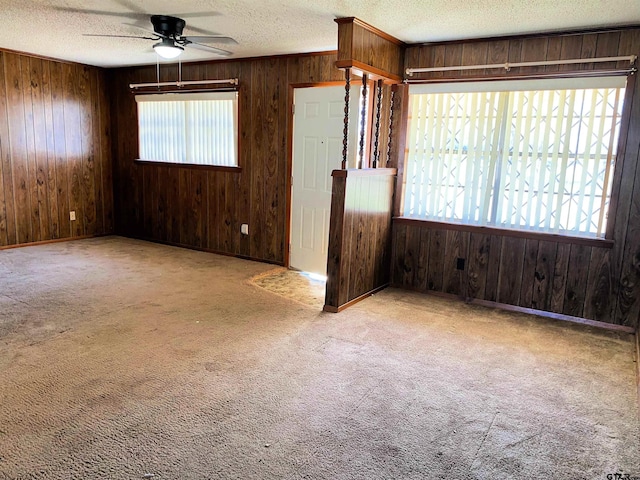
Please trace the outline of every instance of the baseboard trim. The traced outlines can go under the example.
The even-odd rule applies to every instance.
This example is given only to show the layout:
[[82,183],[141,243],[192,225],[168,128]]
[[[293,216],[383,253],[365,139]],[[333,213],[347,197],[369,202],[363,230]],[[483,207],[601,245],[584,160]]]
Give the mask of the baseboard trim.
[[547,318],[585,325],[608,330],[627,333],[631,334],[635,334],[635,329],[632,327],[604,322],[561,314],[523,307],[476,299],[466,299],[466,303],[482,305],[489,307],[498,308],[504,310],[536,315]]
[[429,290],[427,292],[415,289],[409,289],[402,286],[391,284],[392,287],[424,294],[462,301],[471,304],[481,305],[489,308],[493,308],[521,313],[530,314],[546,318],[584,325],[607,330],[632,334],[637,333],[635,328],[628,326],[609,323],[562,314],[496,302],[472,298],[467,298],[454,294]]
[[112,233],[106,233],[102,234],[97,234],[77,236],[46,240],[41,241],[24,243],[4,246],[0,246],[0,250],[4,250],[34,246],[44,245],[85,239],[92,238],[102,237],[106,236],[113,235]]
[[147,237],[118,234],[117,235],[127,238],[165,245],[199,251],[236,258],[270,264],[280,266],[284,266],[284,262],[280,262],[273,260],[264,259],[238,254],[206,248],[207,247],[200,247],[192,245],[175,242],[161,240]]
[[371,296],[389,286],[389,284],[387,283],[355,298],[349,301],[344,304],[337,307],[330,305],[324,304],[323,311],[331,313],[338,313],[355,304]]

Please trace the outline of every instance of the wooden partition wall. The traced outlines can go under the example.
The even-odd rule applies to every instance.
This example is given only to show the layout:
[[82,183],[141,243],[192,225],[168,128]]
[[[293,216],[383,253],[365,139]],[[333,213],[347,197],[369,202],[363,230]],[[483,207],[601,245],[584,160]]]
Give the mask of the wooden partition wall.
[[[54,61],[0,50],[0,247],[110,233],[113,229],[112,170],[109,131],[109,109],[105,71],[99,68],[64,62]],[[75,212],[75,220],[71,220],[70,212]]]
[[[370,157],[368,161],[361,157],[362,164],[360,169],[337,170],[332,173],[333,178],[326,293],[324,311],[338,312],[389,284],[389,264],[391,245],[391,221],[397,169],[388,167],[397,159],[394,153],[391,116],[394,91],[390,85],[401,79],[405,44],[354,17],[335,20],[338,24],[338,60],[335,66],[345,70],[346,77],[350,80],[352,74],[362,77],[361,84],[375,86],[370,89],[373,99],[369,115],[369,122],[372,126]],[[347,134],[345,130],[343,158],[343,169],[346,164],[346,148]],[[357,112],[344,111],[346,115],[365,116],[362,108]]]
[[387,168],[361,169],[335,170],[332,175],[333,179],[328,264],[328,276],[324,311],[339,312],[356,301],[388,285],[389,281],[390,250],[391,244],[391,216],[396,170]]
[[[440,223],[415,221],[395,218],[393,228],[392,285],[422,291],[433,291],[578,317],[637,328],[640,311],[640,84],[634,76],[630,77],[624,106],[609,222],[610,242],[587,243],[567,238],[559,240],[553,236],[530,236],[497,230],[485,231]],[[446,66],[635,55],[640,55],[640,29],[624,29],[619,31],[580,34],[544,36],[450,43],[409,47],[406,53],[406,67]],[[510,72],[496,70],[416,74],[415,78],[457,79],[476,75],[499,78],[508,75],[544,73],[580,69],[605,69],[630,66],[628,61],[618,65],[614,63],[532,67],[514,69]],[[466,259],[464,270],[458,270],[457,258]],[[404,155],[398,168],[401,189]]]

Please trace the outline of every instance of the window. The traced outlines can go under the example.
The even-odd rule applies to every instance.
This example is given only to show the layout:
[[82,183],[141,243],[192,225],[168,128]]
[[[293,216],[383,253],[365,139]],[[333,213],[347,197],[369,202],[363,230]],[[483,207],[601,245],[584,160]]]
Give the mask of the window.
[[448,84],[414,85],[410,86],[410,103],[403,215],[414,218],[588,237],[603,237],[606,227],[626,77],[599,77],[544,80],[518,80]]
[[237,92],[204,92],[200,93],[137,95],[136,100],[138,107],[139,141],[139,155],[141,160],[182,164],[212,165],[233,167],[238,166],[237,142],[238,136],[238,111]]

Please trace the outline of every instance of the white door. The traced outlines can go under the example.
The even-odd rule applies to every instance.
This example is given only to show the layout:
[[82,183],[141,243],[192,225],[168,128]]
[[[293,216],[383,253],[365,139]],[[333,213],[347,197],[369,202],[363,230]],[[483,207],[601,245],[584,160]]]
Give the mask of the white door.
[[[332,181],[331,174],[332,170],[341,168],[343,141],[344,113],[344,86],[294,89],[293,151],[291,223],[290,267],[299,270],[326,276]],[[348,168],[355,165],[353,155],[357,150],[359,110],[359,86],[353,86],[350,93],[349,162]]]

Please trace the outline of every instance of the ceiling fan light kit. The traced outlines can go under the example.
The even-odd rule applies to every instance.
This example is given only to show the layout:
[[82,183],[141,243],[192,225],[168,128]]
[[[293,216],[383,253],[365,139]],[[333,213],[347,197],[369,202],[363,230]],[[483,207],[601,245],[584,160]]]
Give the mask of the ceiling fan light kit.
[[161,42],[154,44],[153,47],[156,53],[161,57],[165,59],[172,59],[176,58],[183,52],[184,48],[180,46],[175,44],[174,40],[167,38],[163,38]]
[[[150,20],[153,27],[153,32],[147,30],[137,25],[130,25],[136,28],[146,30],[154,36],[115,35],[87,34],[84,35],[95,37],[118,37],[135,38],[158,41],[152,47],[160,58],[172,60],[180,56],[186,47],[202,50],[217,56],[228,56],[232,54],[230,51],[209,45],[207,43],[224,44],[237,44],[238,42],[233,38],[219,35],[193,36],[185,36],[183,33],[186,23],[183,19],[168,15],[151,15]],[[106,14],[103,12],[93,12],[100,14]]]

